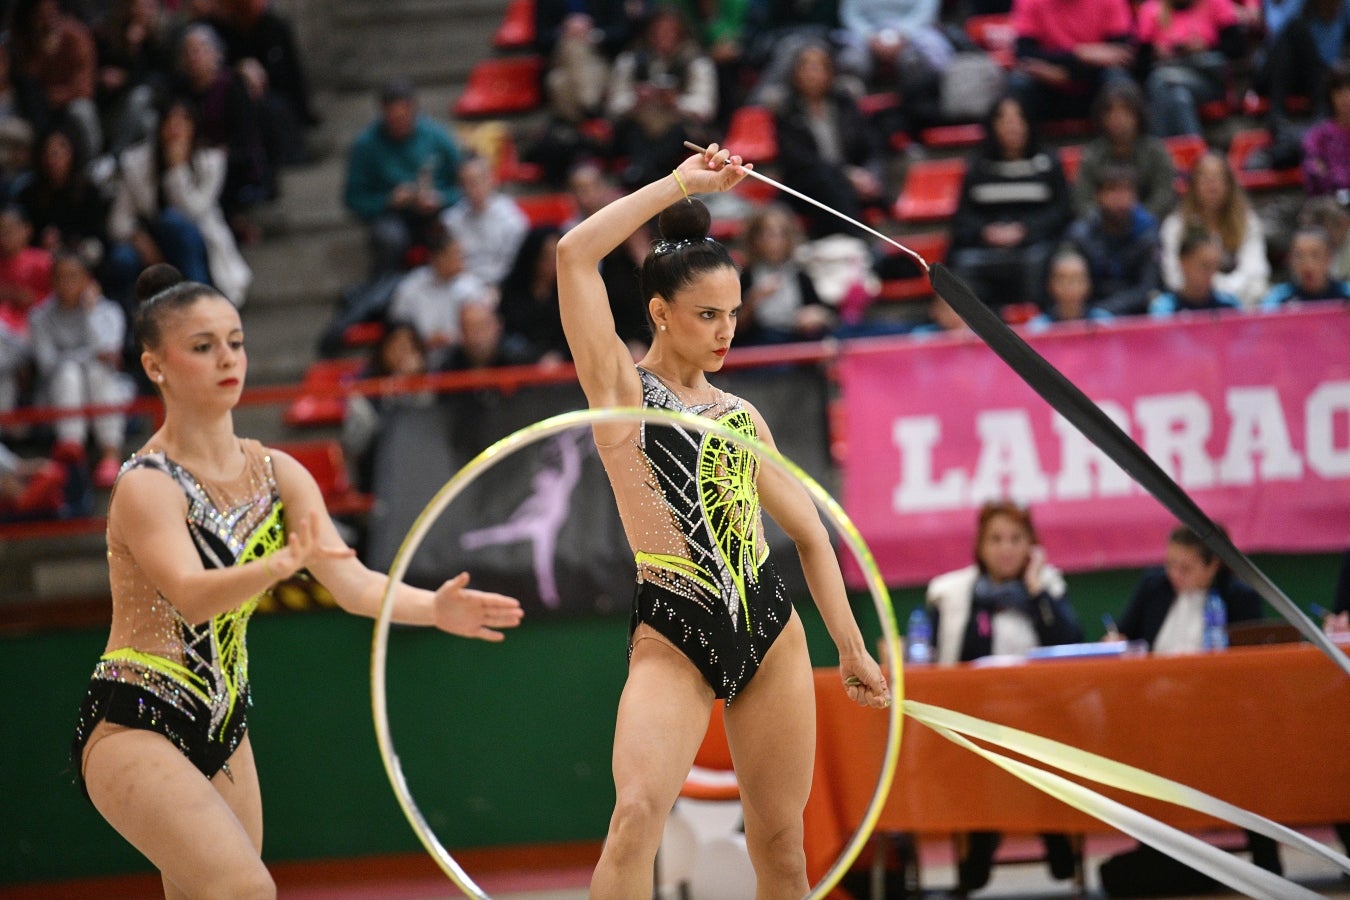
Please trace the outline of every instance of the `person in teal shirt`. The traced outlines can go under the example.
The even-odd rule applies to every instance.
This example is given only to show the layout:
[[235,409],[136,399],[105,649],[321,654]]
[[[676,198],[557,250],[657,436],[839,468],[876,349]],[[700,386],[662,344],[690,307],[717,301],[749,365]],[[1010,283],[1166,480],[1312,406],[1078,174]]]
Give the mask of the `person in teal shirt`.
[[437,222],[440,212],[459,198],[458,175],[462,151],[448,130],[441,124],[419,112],[415,90],[410,80],[398,78],[389,81],[380,92],[380,116],[363,130],[351,145],[344,195],[345,205],[370,226],[373,278],[402,268],[408,249],[423,242],[426,234]]

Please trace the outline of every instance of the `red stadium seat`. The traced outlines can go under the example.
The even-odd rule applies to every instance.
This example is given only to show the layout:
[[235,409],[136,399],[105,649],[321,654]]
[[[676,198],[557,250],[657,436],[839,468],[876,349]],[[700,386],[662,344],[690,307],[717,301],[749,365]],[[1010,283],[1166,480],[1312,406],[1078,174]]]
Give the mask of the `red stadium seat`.
[[[928,276],[919,270],[914,276],[883,281],[878,299],[888,301],[908,301],[926,299],[934,293]],[[917,253],[931,265],[944,260],[950,244],[950,237],[945,231],[898,236],[897,240]],[[888,246],[889,255],[903,255],[901,251]]]
[[956,211],[966,170],[966,161],[960,158],[924,160],[911,163],[907,169],[903,186],[894,206],[893,215],[896,220],[907,223],[937,221],[950,218]]
[[369,511],[374,499],[369,495],[358,492],[351,485],[346,465],[345,456],[340,442],[335,439],[303,442],[274,444],[275,449],[280,450],[292,456],[306,468],[316,480],[330,515],[351,515]]
[[1182,135],[1165,138],[1164,142],[1172,158],[1178,175],[1184,175],[1190,172],[1196,162],[1209,148],[1207,143],[1203,137],[1198,135]]
[[952,125],[935,126],[923,129],[920,135],[920,141],[924,146],[935,149],[958,149],[976,146],[985,138],[983,124],[956,124]]
[[1079,144],[1063,145],[1059,150],[1059,157],[1066,180],[1071,184],[1076,181],[1081,165],[1084,149],[1083,145]]
[[1302,187],[1302,170],[1298,168],[1280,170],[1266,169],[1246,169],[1246,164],[1253,153],[1270,145],[1272,136],[1264,129],[1251,129],[1238,132],[1234,136],[1228,150],[1228,161],[1242,187],[1249,191],[1263,191]]
[[535,43],[535,0],[509,0],[504,16],[494,35],[492,46],[504,50],[527,49]]
[[516,140],[508,134],[501,144],[500,152],[497,158],[497,183],[502,184],[531,184],[544,179],[544,167],[535,163],[521,162],[520,152],[516,147]]
[[357,357],[316,361],[310,365],[302,382],[302,394],[293,401],[283,415],[283,422],[290,427],[310,427],[339,425],[345,417],[345,400],[341,393],[342,386],[356,377],[365,365],[365,360]]
[[453,106],[454,117],[465,118],[506,115],[531,111],[540,106],[543,97],[540,84],[544,63],[542,57],[536,56],[517,57],[485,60],[474,66],[464,92]]
[[380,341],[384,334],[385,327],[383,322],[377,321],[355,323],[345,328],[342,335],[342,342],[343,346],[355,348],[372,346]]
[[575,201],[569,193],[548,193],[518,196],[514,198],[516,202],[525,213],[532,227],[544,225],[560,226],[576,213]]
[[1010,14],[988,14],[967,17],[965,24],[966,32],[973,42],[983,49],[990,51],[1011,48],[1016,39],[1016,33],[1012,26]]
[[778,155],[776,128],[772,111],[767,108],[758,106],[741,106],[733,113],[728,126],[725,145],[734,154],[738,154],[747,162],[752,162],[760,165],[773,161]]

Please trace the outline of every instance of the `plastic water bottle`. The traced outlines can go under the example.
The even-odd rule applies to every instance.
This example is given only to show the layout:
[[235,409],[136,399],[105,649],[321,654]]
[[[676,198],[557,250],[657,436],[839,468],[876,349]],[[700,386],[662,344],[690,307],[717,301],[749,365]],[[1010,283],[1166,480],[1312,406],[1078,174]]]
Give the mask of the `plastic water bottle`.
[[1208,651],[1223,650],[1227,648],[1228,642],[1226,608],[1220,595],[1216,592],[1209,592],[1204,605],[1202,638],[1203,648]]
[[906,630],[906,662],[913,664],[927,664],[933,662],[932,625],[924,608],[920,606],[914,609],[910,615]]

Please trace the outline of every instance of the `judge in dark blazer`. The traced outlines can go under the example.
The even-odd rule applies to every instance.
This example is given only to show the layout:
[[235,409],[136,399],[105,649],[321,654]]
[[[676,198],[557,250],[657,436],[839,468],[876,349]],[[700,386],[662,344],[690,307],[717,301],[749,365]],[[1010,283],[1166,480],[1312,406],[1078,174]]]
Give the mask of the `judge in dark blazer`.
[[1263,618],[1261,600],[1255,590],[1233,576],[1215,553],[1188,528],[1178,527],[1169,535],[1164,566],[1146,570],[1136,586],[1117,624],[1119,637],[1146,640],[1154,653],[1194,652],[1201,649],[1205,599],[1211,591],[1218,592],[1224,603],[1229,624]]

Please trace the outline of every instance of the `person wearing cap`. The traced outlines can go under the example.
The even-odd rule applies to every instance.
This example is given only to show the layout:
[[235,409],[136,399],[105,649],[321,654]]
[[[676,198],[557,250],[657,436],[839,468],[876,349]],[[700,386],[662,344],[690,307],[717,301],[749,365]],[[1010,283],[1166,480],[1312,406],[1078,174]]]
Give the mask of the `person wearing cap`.
[[415,89],[410,80],[400,77],[388,81],[379,92],[380,115],[357,136],[350,150],[344,196],[346,206],[370,226],[373,277],[403,268],[404,258],[410,248],[421,243],[428,229],[435,225],[442,210],[459,198],[458,173],[462,152],[446,127],[419,112]]

